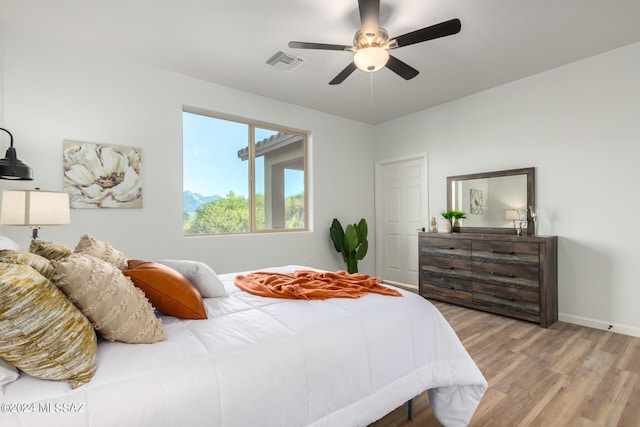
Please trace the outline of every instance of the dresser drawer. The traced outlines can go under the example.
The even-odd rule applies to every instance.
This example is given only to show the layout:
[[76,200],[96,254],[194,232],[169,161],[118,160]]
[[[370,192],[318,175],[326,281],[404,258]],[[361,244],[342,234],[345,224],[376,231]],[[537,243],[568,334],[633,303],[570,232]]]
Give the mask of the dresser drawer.
[[489,284],[473,282],[473,301],[485,305],[498,307],[508,309],[513,311],[537,315],[540,313],[540,297],[539,292],[510,287],[498,286]]
[[442,301],[449,302],[454,304],[459,303],[472,303],[472,293],[466,291],[454,289],[449,289],[426,284],[420,284],[420,295],[426,298],[434,299]]
[[500,263],[511,264],[527,264],[536,266],[539,265],[539,247],[538,243],[530,242],[520,242],[482,241],[472,241],[472,259],[475,261]]
[[432,256],[454,258],[471,258],[471,241],[462,239],[452,239],[433,237],[421,238],[420,245],[420,252],[421,256]]
[[464,259],[441,257],[423,256],[421,262],[421,283],[442,288],[461,290],[471,293],[472,283],[471,263],[470,259]]
[[537,265],[518,264],[503,264],[486,262],[472,261],[472,277],[474,282],[481,282],[501,286],[511,287],[539,292],[540,274],[539,269]]

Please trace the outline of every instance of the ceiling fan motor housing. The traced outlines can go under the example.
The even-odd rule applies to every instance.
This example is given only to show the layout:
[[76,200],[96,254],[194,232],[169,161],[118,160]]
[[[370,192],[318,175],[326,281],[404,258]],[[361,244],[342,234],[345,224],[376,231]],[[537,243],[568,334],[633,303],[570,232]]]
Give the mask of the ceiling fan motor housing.
[[355,33],[354,38],[353,44],[356,51],[360,49],[371,47],[382,47],[387,48],[387,44],[389,37],[387,30],[379,26],[377,34],[368,33],[364,33],[363,30],[359,30]]

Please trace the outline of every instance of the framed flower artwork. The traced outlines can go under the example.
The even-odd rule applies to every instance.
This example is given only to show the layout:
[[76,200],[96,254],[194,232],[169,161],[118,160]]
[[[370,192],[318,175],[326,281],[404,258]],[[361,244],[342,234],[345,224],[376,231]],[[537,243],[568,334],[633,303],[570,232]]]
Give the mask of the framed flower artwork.
[[484,206],[483,192],[479,189],[475,189],[471,188],[470,191],[470,213],[473,214],[482,215]]
[[63,145],[64,191],[69,194],[71,208],[142,208],[142,181],[141,168],[142,164],[141,149],[137,148],[115,145],[90,143],[64,140]]

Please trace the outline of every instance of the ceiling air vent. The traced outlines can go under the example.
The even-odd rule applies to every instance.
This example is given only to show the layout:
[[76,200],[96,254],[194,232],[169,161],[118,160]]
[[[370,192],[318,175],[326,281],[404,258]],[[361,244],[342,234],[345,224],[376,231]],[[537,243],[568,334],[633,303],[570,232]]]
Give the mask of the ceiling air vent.
[[278,51],[268,59],[265,63],[270,65],[278,69],[286,71],[291,71],[304,61],[302,59],[289,53]]

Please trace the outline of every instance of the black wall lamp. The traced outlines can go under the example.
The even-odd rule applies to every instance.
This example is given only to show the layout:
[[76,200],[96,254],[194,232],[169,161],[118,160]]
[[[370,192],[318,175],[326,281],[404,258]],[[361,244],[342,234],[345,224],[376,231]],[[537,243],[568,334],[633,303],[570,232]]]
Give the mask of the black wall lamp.
[[1,128],[0,129],[10,135],[10,146],[7,150],[4,158],[0,160],[0,179],[17,180],[33,180],[33,170],[17,158],[16,150],[13,146],[13,136],[7,129]]

